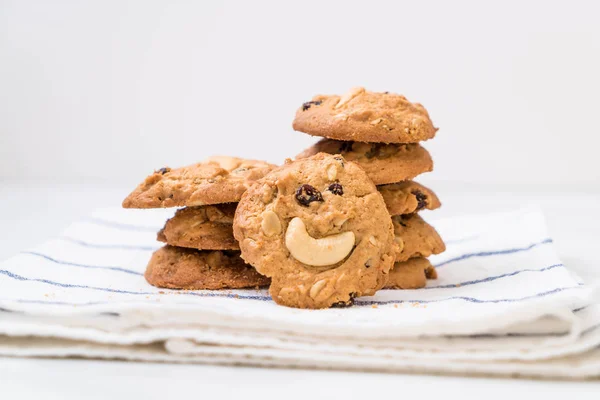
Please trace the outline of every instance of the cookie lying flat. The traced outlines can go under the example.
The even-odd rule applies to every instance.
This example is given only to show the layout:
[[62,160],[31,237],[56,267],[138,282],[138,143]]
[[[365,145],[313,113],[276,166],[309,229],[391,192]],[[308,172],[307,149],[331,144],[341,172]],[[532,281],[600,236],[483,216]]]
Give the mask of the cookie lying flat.
[[428,188],[414,181],[404,181],[396,183],[378,186],[378,190],[382,195],[386,204],[388,211],[391,215],[399,215],[417,212],[423,209],[427,209],[431,210],[439,208],[441,204],[436,194]]
[[153,253],[145,273],[145,278],[151,285],[164,288],[192,290],[259,287],[268,285],[270,280],[264,276],[260,275],[257,271],[241,259],[238,252],[204,251],[174,247],[166,245]]
[[294,129],[311,135],[343,140],[366,142],[395,143],[415,143],[433,138],[437,130],[434,126],[427,112],[423,106],[417,103],[411,103],[403,96],[386,92],[382,93],[369,92],[362,88],[353,88],[343,96],[331,95],[322,95],[316,96],[310,101],[303,104],[297,112],[293,124]]
[[177,169],[161,168],[145,179],[123,202],[123,208],[152,208],[190,206],[238,202],[243,193],[251,183],[262,177],[275,166],[262,161],[250,160],[224,156],[222,157],[212,157],[203,162]]
[[157,234],[157,240],[164,242],[170,245],[205,250],[239,250],[239,246],[233,235],[233,219],[237,203],[229,203],[227,204],[193,207],[188,207],[178,210],[174,216],[166,222],[165,227]]
[[387,289],[418,289],[426,286],[427,279],[437,279],[437,272],[431,263],[425,258],[418,257],[420,258],[413,258],[407,261],[395,263],[393,268],[389,274],[389,279],[385,287]]
[[261,273],[272,278],[270,293],[278,304],[301,308],[325,308],[337,305],[350,305],[354,297],[373,294],[386,283],[388,270],[392,267],[397,249],[394,240],[392,223],[382,198],[366,174],[357,164],[346,161],[343,157],[320,153],[312,157],[286,163],[251,186],[241,199],[234,218],[234,236],[240,243],[243,258]]
[[433,161],[427,150],[418,144],[394,144],[366,143],[328,139],[323,139],[300,154],[296,158],[305,158],[321,152],[343,155],[346,160],[358,163],[365,171],[371,180],[377,185],[388,184],[411,179],[422,173],[433,171]]
[[438,254],[446,250],[445,244],[435,229],[421,218],[418,214],[410,214],[392,217],[393,224],[397,242],[400,247],[400,251],[396,256],[396,262],[401,262],[416,257],[427,257],[433,254]]

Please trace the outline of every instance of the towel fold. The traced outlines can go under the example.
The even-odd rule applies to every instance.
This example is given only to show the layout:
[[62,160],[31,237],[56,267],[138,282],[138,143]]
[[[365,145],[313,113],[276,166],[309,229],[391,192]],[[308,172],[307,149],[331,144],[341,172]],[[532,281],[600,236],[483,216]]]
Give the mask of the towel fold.
[[600,306],[596,289],[585,284],[564,266],[556,254],[540,211],[534,207],[511,212],[430,220],[446,241],[447,252],[430,258],[438,271],[439,279],[428,281],[426,288],[415,290],[382,290],[374,296],[358,298],[351,309],[301,310],[277,306],[265,290],[178,291],[155,288],[146,283],[142,275],[152,251],[160,247],[155,235],[171,212],[167,210],[102,210],[68,228],[62,236],[0,263],[0,354],[18,356],[72,356],[159,361],[216,363],[341,369],[526,376],[581,379],[600,376]]

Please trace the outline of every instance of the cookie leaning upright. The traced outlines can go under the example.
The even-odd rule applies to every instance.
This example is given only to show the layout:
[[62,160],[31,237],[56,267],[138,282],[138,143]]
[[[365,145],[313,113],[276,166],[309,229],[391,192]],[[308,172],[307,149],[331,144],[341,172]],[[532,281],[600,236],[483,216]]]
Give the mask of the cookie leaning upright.
[[416,143],[433,138],[437,130],[434,126],[425,108],[421,104],[409,102],[404,96],[387,92],[381,93],[367,91],[361,87],[357,87],[342,96],[334,95],[317,95],[310,101],[303,104],[297,112],[293,124],[294,129],[314,136],[318,136],[347,141],[386,143]]
[[311,157],[287,163],[271,172],[251,186],[239,202],[234,219],[234,236],[239,242],[244,260],[254,266],[258,272],[272,278],[270,293],[278,304],[301,308],[325,308],[337,305],[350,305],[354,297],[373,294],[385,285],[388,273],[395,260],[396,248],[392,223],[382,198],[375,186],[362,169],[342,157],[320,153]]

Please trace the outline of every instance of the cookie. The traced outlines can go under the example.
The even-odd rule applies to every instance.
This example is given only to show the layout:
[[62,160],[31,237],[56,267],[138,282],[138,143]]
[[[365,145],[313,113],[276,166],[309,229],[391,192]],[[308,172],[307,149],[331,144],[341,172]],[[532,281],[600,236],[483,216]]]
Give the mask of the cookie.
[[435,229],[421,218],[418,214],[410,214],[391,217],[392,218],[396,240],[400,248],[400,252],[396,255],[396,262],[401,262],[416,257],[427,257],[433,254],[438,254],[446,250],[445,244]]
[[221,156],[217,156],[196,164],[176,169],[171,169],[167,167],[159,169],[145,179],[123,202],[123,208],[155,208],[204,205],[237,202],[243,193],[251,183],[262,177],[275,166],[262,161],[260,161]]
[[356,162],[364,169],[371,180],[377,185],[388,184],[411,179],[422,173],[433,171],[433,161],[427,150],[418,144],[394,144],[366,143],[328,139],[323,139],[300,154],[296,158],[309,157],[320,152],[343,155],[346,160]]
[[425,258],[420,257],[418,258],[413,258],[407,261],[395,263],[393,268],[390,272],[388,281],[384,289],[418,289],[426,286],[427,279],[437,279],[437,273],[430,261]]
[[312,135],[350,141],[387,143],[415,143],[433,138],[437,130],[434,126],[427,112],[423,106],[417,103],[411,103],[404,96],[386,92],[382,93],[370,92],[361,87],[352,89],[342,96],[332,95],[320,95],[305,103],[298,109],[293,124],[293,129]]
[[439,208],[441,204],[436,194],[428,188],[414,181],[404,181],[396,183],[378,186],[379,191],[383,197],[390,215],[399,215],[417,212],[423,209],[427,209],[431,210]]
[[203,250],[239,250],[239,246],[233,235],[233,219],[237,203],[229,203],[225,204],[194,207],[188,207],[178,210],[172,218],[167,221],[164,228],[157,234],[157,240],[161,241],[173,246],[185,247]]
[[386,283],[388,271],[393,265],[397,247],[394,242],[393,227],[381,195],[363,170],[357,164],[344,160],[343,156],[320,153],[314,156],[286,163],[252,185],[242,197],[235,214],[234,223],[234,236],[240,243],[242,257],[262,274],[272,278],[270,292],[275,303],[300,308],[324,308],[351,304],[354,297],[373,294]]
[[269,279],[259,273],[241,259],[238,252],[204,251],[182,248],[167,245],[154,252],[148,264],[145,274],[145,278],[151,285],[163,288],[192,290],[213,289],[223,289],[228,288],[232,289],[265,286],[269,284]]

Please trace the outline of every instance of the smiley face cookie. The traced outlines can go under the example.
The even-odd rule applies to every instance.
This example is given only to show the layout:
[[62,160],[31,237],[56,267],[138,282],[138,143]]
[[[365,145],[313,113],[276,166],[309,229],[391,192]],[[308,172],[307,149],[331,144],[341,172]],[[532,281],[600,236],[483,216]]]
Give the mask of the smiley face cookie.
[[274,165],[261,161],[222,156],[214,156],[203,162],[181,168],[173,169],[167,167],[159,169],[145,179],[123,202],[123,208],[154,208],[204,205],[237,202],[243,193],[251,183],[262,177],[272,169]]
[[270,293],[276,303],[298,308],[325,308],[337,305],[350,305],[354,297],[373,294],[385,285],[388,273],[393,264],[397,248],[394,242],[393,227],[382,198],[371,181],[360,167],[338,155],[320,153],[311,157],[287,163],[268,174],[249,188],[238,205],[234,220],[234,236],[239,241],[243,259],[252,265],[262,274],[272,278]]
[[394,143],[415,143],[433,138],[437,130],[434,126],[426,110],[422,105],[408,101],[404,96],[387,92],[381,93],[367,91],[363,88],[357,86],[342,96],[332,95],[320,95],[305,103],[298,109],[293,124],[293,129],[315,136],[321,136],[341,140],[365,142]]
[[188,207],[178,210],[172,218],[167,221],[164,228],[158,232],[157,239],[170,245],[203,250],[239,250],[239,246],[233,235],[233,219],[237,203],[228,203],[226,204],[192,207]]
[[355,162],[363,168],[371,180],[377,185],[389,184],[414,178],[418,175],[433,170],[433,161],[427,150],[418,144],[396,144],[366,143],[328,139],[323,139],[298,155],[297,158],[309,157],[320,152],[332,154],[341,154],[346,160]]

